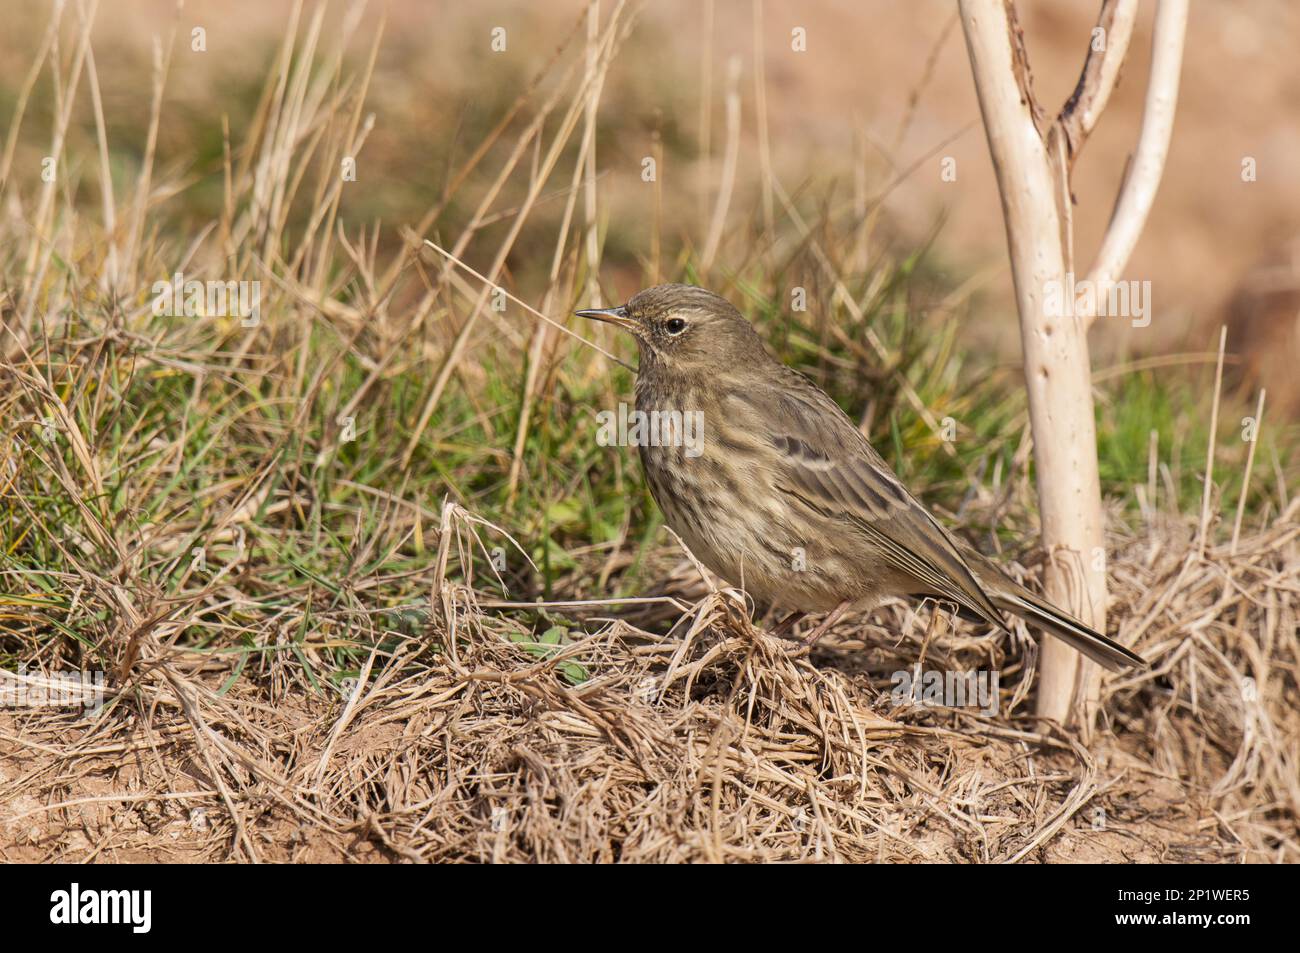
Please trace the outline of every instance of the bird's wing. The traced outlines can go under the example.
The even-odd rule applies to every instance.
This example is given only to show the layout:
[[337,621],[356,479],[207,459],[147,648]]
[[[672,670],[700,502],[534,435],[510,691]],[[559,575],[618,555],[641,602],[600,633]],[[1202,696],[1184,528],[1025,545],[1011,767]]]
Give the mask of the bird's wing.
[[929,594],[952,601],[1000,628],[1006,628],[1003,620],[972,573],[950,535],[912,495],[837,404],[803,376],[791,370],[780,386],[746,393],[742,399],[753,405],[753,416],[748,423],[760,431],[752,436],[766,440],[775,451],[775,486],[826,517],[835,519],[869,539],[893,568],[917,581],[913,595]]

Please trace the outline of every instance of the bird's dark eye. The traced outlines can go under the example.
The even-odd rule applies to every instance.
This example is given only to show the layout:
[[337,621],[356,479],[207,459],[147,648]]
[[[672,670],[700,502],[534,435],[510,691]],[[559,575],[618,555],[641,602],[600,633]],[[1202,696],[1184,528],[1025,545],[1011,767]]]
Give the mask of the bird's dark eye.
[[686,329],[686,321],[680,318],[671,318],[665,324],[665,328],[669,334],[675,335],[680,333]]

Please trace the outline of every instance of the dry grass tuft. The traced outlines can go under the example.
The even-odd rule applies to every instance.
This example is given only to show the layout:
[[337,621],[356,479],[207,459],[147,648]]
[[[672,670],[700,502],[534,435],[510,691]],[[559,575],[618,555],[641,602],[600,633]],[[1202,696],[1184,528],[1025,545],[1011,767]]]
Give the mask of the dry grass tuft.
[[[142,657],[142,674],[125,688],[137,702],[86,722],[42,714],[7,717],[3,820],[17,840],[9,859],[62,858],[106,851],[113,857],[166,855],[252,858],[529,861],[835,860],[839,861],[1190,860],[1297,860],[1298,856],[1296,570],[1294,513],[1229,553],[1212,550],[1199,561],[1189,534],[1176,524],[1127,545],[1114,562],[1121,633],[1156,663],[1151,674],[1106,683],[1103,739],[1089,751],[1065,730],[1039,731],[1026,713],[1027,658],[957,625],[950,631],[896,606],[872,624],[844,623],[812,657],[754,627],[729,591],[707,593],[661,635],[617,620],[589,618],[562,641],[544,645],[508,611],[484,608],[492,593],[466,584],[452,540],[468,545],[483,528],[449,506],[432,615],[411,634],[379,626],[358,686],[331,700],[282,692],[273,665],[255,685],[221,695],[230,665],[186,665],[174,657]],[[999,713],[894,704],[888,679],[920,657],[929,669],[971,670],[994,664],[1002,675]]]

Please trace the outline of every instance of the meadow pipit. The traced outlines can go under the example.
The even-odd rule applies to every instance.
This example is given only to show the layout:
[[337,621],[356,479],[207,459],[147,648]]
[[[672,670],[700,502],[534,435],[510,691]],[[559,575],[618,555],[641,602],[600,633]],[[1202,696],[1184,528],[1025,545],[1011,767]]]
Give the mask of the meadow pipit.
[[[622,307],[577,311],[579,315],[613,324],[634,334],[641,354],[635,389],[637,412],[664,420],[654,439],[636,439],[651,492],[670,525],[706,567],[759,599],[796,610],[829,613],[809,638],[820,636],[850,607],[868,610],[887,597],[929,597],[955,605],[960,612],[1006,630],[1000,609],[1026,619],[1112,671],[1147,664],[1141,657],[1091,629],[1006,576],[996,565],[953,537],[907,489],[837,404],[812,382],[769,355],[753,326],[726,299],[698,287],[667,283],[641,291]],[[674,440],[688,415],[701,415],[705,429],[699,441]]]

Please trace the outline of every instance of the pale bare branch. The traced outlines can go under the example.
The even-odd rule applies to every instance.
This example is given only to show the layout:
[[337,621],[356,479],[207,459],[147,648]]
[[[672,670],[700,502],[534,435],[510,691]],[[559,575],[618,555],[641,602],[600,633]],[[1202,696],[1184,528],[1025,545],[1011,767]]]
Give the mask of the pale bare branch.
[[1138,6],[1137,0],[1104,0],[1093,35],[1100,31],[1103,44],[1099,51],[1095,40],[1090,42],[1089,50],[1076,88],[1058,116],[1056,122],[1063,136],[1069,163],[1071,167],[1087,138],[1095,127],[1118,81],[1131,39]]
[[[1020,325],[1045,550],[1049,558],[1044,581],[1048,597],[1086,622],[1104,629],[1107,580],[1094,555],[1105,550],[1087,340],[1083,323],[1048,307],[1049,288],[1062,288],[1065,275],[1065,238],[1058,198],[1064,172],[1057,157],[1063,153],[1059,140],[1047,146],[1030,88],[1028,65],[1013,5],[1009,0],[960,0],[959,11],[1001,198]],[[1045,643],[1038,706],[1039,715],[1062,722],[1069,720],[1079,698],[1086,733],[1090,728],[1089,698],[1080,698],[1078,655]]]
[[[1105,287],[1114,281],[1128,262],[1149,214],[1162,174],[1168,151],[1176,109],[1188,10],[1188,0],[1160,0],[1155,17],[1152,44],[1152,63],[1141,129],[1136,151],[1094,264],[1087,277],[1096,287]],[[1096,316],[1089,315],[1084,318],[1089,324]]]

